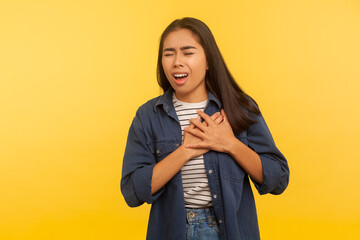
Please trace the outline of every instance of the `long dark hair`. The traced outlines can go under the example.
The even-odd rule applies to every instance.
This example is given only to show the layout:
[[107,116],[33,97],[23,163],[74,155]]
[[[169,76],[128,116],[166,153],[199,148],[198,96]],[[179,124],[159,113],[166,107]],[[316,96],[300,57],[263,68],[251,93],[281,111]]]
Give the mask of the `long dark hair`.
[[163,90],[164,92],[172,88],[164,72],[162,64],[163,43],[168,34],[178,29],[187,29],[193,32],[198,38],[204,50],[209,68],[206,73],[205,79],[207,90],[216,96],[220,100],[227,115],[230,123],[235,133],[239,133],[248,128],[254,121],[248,114],[261,114],[255,101],[240,88],[232,76],[225,63],[212,33],[205,23],[197,19],[185,17],[187,18],[178,19],[172,22],[164,31],[161,36],[158,56],[157,71],[157,80],[159,85]]

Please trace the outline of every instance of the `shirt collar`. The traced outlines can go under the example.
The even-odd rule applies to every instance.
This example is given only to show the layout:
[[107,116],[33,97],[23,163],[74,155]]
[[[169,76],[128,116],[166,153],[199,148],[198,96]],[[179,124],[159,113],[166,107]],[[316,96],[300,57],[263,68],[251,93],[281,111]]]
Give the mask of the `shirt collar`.
[[[164,94],[159,97],[154,107],[154,111],[156,112],[158,107],[159,107],[161,104],[167,113],[173,105],[172,100],[172,95],[173,91],[170,87]],[[219,109],[223,108],[221,103],[215,96],[215,95],[210,92],[209,93],[209,102],[211,101],[216,103]]]

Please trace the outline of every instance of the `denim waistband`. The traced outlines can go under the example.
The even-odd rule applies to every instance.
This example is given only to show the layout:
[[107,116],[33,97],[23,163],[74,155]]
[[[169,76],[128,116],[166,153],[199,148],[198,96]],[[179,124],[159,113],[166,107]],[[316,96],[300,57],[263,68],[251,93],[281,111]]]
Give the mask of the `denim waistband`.
[[186,208],[186,214],[187,222],[190,223],[194,223],[207,222],[210,224],[216,222],[216,218],[215,213],[213,207],[209,207],[211,208],[206,208],[194,209]]

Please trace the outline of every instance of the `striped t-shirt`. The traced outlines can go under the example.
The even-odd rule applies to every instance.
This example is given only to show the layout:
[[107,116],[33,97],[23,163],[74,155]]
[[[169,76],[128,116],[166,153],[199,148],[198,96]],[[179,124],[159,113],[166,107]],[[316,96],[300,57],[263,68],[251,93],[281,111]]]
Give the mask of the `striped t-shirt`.
[[[181,169],[184,194],[185,207],[190,208],[201,208],[205,207],[212,206],[212,200],[209,186],[204,164],[204,159],[202,154],[201,156],[194,158],[190,159]],[[196,110],[201,110],[203,111],[207,103],[207,100],[197,103],[188,103],[180,101],[176,97],[173,93],[173,101],[174,107],[181,125],[182,133],[182,139],[184,135],[184,128],[190,125],[189,119],[198,117]]]

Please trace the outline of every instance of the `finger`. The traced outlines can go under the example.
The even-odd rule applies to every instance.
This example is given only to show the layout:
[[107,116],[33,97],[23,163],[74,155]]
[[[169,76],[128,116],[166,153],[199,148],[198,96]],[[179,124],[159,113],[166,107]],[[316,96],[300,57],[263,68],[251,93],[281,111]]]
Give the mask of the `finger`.
[[226,114],[224,110],[225,109],[221,109],[221,113],[224,118],[223,121],[224,123],[229,121],[228,120],[228,119]]
[[191,124],[187,127],[186,128],[194,129],[195,127],[195,125],[193,124]]
[[199,115],[198,117],[194,118],[190,119],[189,118],[190,125],[185,128],[189,128],[194,129],[196,126],[193,124],[191,122],[192,119],[195,120],[196,120],[200,121],[201,119]]
[[218,112],[214,113],[211,117],[211,119],[215,121],[215,119],[216,119],[221,115],[220,112]]
[[205,131],[207,126],[208,125],[203,124],[199,119],[198,121],[198,117],[197,119],[191,119],[189,120],[191,124],[198,128],[199,129],[203,131]]
[[199,115],[201,117],[206,121],[209,126],[212,125],[214,125],[214,121],[205,113],[199,110],[197,110],[197,112]]
[[216,125],[219,125],[223,120],[223,116],[221,115],[219,115],[214,121]]
[[209,147],[203,142],[199,142],[201,143],[191,144],[186,144],[185,146],[186,148],[197,149],[205,149]]
[[201,122],[204,127],[208,127],[208,123],[207,125],[206,121],[203,121]]
[[[206,121],[202,121],[202,124],[206,127],[208,127],[208,125]],[[216,113],[212,115],[211,118],[214,120],[215,119],[217,114]],[[200,116],[199,117],[201,120]]]
[[[204,139],[204,132],[203,132],[198,128],[192,128],[194,129],[189,128],[185,128],[184,131],[193,135],[199,138]],[[201,122],[200,125],[202,125]]]

